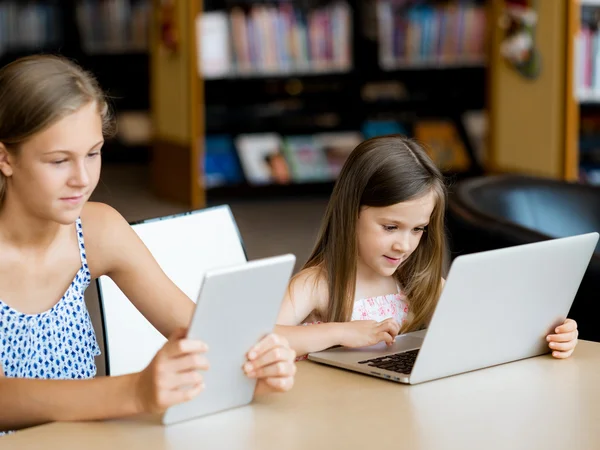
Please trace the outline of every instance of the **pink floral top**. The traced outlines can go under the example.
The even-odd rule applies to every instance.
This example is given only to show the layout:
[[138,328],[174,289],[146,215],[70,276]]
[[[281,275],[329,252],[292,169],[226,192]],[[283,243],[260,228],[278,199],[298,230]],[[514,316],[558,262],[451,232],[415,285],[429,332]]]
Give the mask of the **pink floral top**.
[[[409,308],[406,297],[400,292],[397,293],[355,300],[351,317],[351,321],[360,320],[374,320],[379,322],[394,317],[401,327],[408,317]],[[310,325],[322,323],[319,320],[312,322],[306,322],[301,325]],[[297,361],[306,359],[308,355],[304,355],[297,358]]]
[[405,296],[401,293],[396,293],[383,296],[374,297],[356,300],[354,304],[351,320],[375,320],[379,322],[391,318],[395,318],[397,322],[401,325],[406,321],[408,313],[408,304]]

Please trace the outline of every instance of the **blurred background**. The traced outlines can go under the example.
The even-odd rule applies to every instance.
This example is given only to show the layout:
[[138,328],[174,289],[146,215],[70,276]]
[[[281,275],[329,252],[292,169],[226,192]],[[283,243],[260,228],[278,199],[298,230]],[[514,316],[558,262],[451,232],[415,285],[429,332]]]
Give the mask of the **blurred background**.
[[[539,195],[539,189],[588,188],[600,184],[600,94],[598,25],[600,1],[593,0],[151,0],[0,0],[0,64],[30,53],[57,53],[67,56],[95,74],[110,98],[118,119],[118,135],[105,145],[102,181],[93,198],[114,205],[130,222],[225,203],[231,205],[250,259],[290,251],[296,254],[300,265],[308,255],[336,177],[349,152],[364,138],[398,132],[422,141],[448,178],[451,195],[448,223],[452,255],[521,242],[478,237],[472,230],[491,230],[491,224],[509,224],[538,233],[528,240],[568,234],[598,227],[591,205],[580,207],[587,221],[580,227],[546,229],[532,211],[538,207],[559,217],[571,214],[568,209],[554,210],[547,205],[570,205]],[[530,194],[513,194],[526,179]],[[489,221],[486,225],[471,223],[474,214]],[[509,194],[500,194],[500,180]],[[527,203],[515,201],[528,195]]]

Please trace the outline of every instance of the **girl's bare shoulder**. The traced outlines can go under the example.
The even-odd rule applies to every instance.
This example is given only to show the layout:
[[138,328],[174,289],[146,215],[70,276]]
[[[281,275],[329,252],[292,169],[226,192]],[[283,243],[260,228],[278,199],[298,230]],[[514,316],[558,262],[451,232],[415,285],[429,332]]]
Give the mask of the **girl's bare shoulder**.
[[292,282],[291,287],[293,294],[299,294],[306,298],[310,298],[314,310],[319,311],[323,311],[327,309],[329,296],[329,285],[327,279],[326,271],[322,268],[318,266],[314,266],[300,271],[294,278]]

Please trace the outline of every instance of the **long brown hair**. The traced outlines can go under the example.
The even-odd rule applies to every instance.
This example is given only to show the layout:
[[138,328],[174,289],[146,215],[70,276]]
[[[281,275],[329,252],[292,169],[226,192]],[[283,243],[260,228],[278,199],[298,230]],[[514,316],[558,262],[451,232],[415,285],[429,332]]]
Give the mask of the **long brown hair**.
[[430,192],[435,194],[436,202],[428,227],[417,248],[409,258],[396,272],[395,276],[409,302],[411,311],[410,320],[405,322],[401,332],[416,331],[429,321],[441,291],[441,281],[445,264],[446,250],[444,223],[446,192],[443,176],[422,146],[415,141],[400,135],[389,135],[366,140],[355,148],[346,161],[337,180],[323,220],[316,244],[303,269],[317,268],[328,283],[329,299],[327,310],[321,312],[321,319],[330,322],[344,322],[350,320],[354,301],[358,255],[357,242],[357,223],[361,206],[384,207],[417,198]]
[[[104,134],[111,134],[114,130],[114,124],[106,98],[94,77],[76,64],[63,57],[51,55],[32,55],[15,60],[0,69],[0,141],[10,153],[16,153],[20,145],[35,134],[45,129],[64,117],[76,111],[90,102],[95,101],[103,123]],[[0,171],[0,205],[5,194],[6,182],[4,175]]]

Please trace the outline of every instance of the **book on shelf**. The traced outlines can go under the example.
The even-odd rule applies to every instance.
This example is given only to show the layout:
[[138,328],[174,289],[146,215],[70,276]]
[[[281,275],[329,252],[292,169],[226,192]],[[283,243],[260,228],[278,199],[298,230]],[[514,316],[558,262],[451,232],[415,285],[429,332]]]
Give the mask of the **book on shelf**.
[[414,138],[418,141],[423,144],[434,162],[442,171],[455,171],[459,172],[468,170],[471,164],[464,144],[458,133],[458,132],[452,121],[445,119],[428,120],[418,120],[414,126]]
[[321,142],[312,135],[293,135],[291,136],[285,136],[283,140],[283,153],[291,170],[292,180],[297,183],[316,182],[321,182],[328,181],[332,179],[331,171],[325,154]]
[[242,183],[244,178],[240,167],[232,136],[227,135],[208,135],[205,139],[204,162],[201,166],[200,170],[203,180],[202,185],[208,189],[216,187],[234,185]]
[[[203,186],[207,188],[240,184],[244,182],[251,186],[323,183],[334,181],[338,176],[350,153],[366,138],[391,134],[407,134],[405,125],[391,120],[371,120],[364,123],[362,128],[366,135],[358,131],[335,131],[296,135],[281,135],[275,132],[238,134],[235,138],[229,135],[207,135],[205,143],[205,153],[201,167],[203,175]],[[413,137],[424,145],[435,163],[444,171],[464,171],[470,169],[470,162],[465,145],[462,141],[455,126],[451,121],[443,119],[418,120],[414,125]]]
[[216,78],[225,76],[231,72],[231,57],[229,43],[229,32],[228,21],[226,13],[221,11],[203,13],[196,18],[196,47],[198,54],[197,56],[199,64],[198,70],[208,78]]
[[84,51],[91,53],[114,53],[147,52],[149,43],[149,28],[152,4],[150,0],[79,0],[76,6],[76,17]]
[[486,15],[485,6],[471,3],[452,2],[435,4],[427,3],[414,4],[395,0],[378,0],[377,9],[379,28],[379,61],[381,68],[386,70],[414,66],[461,66],[480,65],[485,62],[486,44]]
[[316,134],[315,138],[319,143],[322,149],[328,164],[331,178],[336,180],[342,168],[349,155],[363,139],[359,132],[351,131],[340,131],[338,132],[325,132]]
[[246,181],[251,185],[280,184],[289,184],[291,181],[291,175],[289,167],[285,158],[282,152],[282,141],[281,136],[276,133],[258,133],[254,134],[241,134],[236,138],[235,143]]
[[402,124],[395,120],[389,119],[379,119],[375,120],[367,120],[362,125],[362,133],[365,139],[386,135],[397,134],[407,135],[407,130]]
[[581,10],[581,17],[582,23],[579,32],[575,38],[575,63],[574,74],[578,98],[583,101],[600,101],[600,9],[593,7],[583,7]]
[[0,6],[0,55],[13,51],[33,51],[58,46],[62,40],[62,28],[60,6],[55,2],[33,2],[11,1],[1,1]]
[[249,186],[259,186],[281,184],[327,183],[336,179],[349,154],[362,140],[361,133],[350,131],[340,131],[298,135],[281,135],[277,133],[247,133],[238,135],[234,138],[228,134],[208,135],[205,141],[205,149],[200,168],[202,174],[201,185],[208,189],[221,186],[239,185],[245,181]]
[[203,13],[196,19],[196,30],[198,46],[201,50],[198,55],[198,72],[207,79],[227,77],[322,73],[348,71],[352,65],[352,52],[351,48],[352,32],[351,9],[346,1],[336,1],[321,7],[309,10],[294,6],[290,1],[277,4],[252,4],[247,11],[239,7],[233,7],[229,12],[219,11]]

